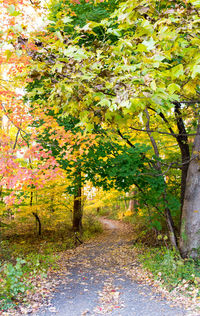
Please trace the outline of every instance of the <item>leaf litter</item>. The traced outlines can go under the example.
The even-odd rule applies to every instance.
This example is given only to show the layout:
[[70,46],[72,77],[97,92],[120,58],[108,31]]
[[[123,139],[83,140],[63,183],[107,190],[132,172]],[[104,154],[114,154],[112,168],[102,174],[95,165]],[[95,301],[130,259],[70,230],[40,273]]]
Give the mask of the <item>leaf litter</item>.
[[[58,264],[59,270],[55,271],[49,270],[46,278],[38,277],[33,280],[34,290],[27,293],[26,299],[24,303],[19,303],[15,309],[8,312],[1,312],[0,315],[9,316],[34,315],[42,305],[53,313],[57,313],[56,307],[51,304],[51,299],[61,284],[70,287],[75,281],[84,287],[82,292],[89,292],[88,275],[89,274],[94,283],[99,283],[100,280],[104,279],[103,288],[98,293],[98,303],[93,311],[86,310],[80,315],[98,315],[102,314],[106,315],[112,313],[113,310],[124,309],[124,303],[121,298],[121,289],[115,286],[114,282],[117,278],[120,282],[125,282],[122,271],[125,277],[129,277],[141,287],[140,295],[149,296],[150,300],[166,299],[171,301],[171,307],[176,306],[183,306],[190,311],[186,315],[199,315],[200,303],[197,297],[189,298],[181,294],[177,286],[170,294],[164,287],[161,281],[155,281],[151,273],[143,269],[137,259],[138,249],[133,247],[134,234],[133,227],[129,224],[117,221],[105,219],[100,219],[105,227],[104,233],[73,250],[66,250],[60,254]],[[76,281],[72,275],[70,269],[77,265],[79,269]],[[152,289],[151,294],[147,294],[143,289],[143,285],[149,285]]]

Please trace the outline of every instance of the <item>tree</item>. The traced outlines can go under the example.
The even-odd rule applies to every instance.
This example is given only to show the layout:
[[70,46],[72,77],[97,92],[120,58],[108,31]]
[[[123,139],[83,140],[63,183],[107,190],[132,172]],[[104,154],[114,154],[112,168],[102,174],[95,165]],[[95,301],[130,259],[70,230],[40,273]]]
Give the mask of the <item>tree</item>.
[[[198,115],[199,91],[198,81],[199,77],[199,59],[198,18],[199,3],[192,1],[180,1],[176,3],[169,1],[158,1],[153,0],[149,2],[143,1],[126,1],[109,17],[100,22],[92,21],[81,27],[76,27],[75,32],[67,36],[63,29],[71,28],[70,24],[73,19],[64,17],[57,33],[57,41],[53,43],[46,43],[45,49],[54,61],[50,71],[54,77],[53,87],[55,92],[51,94],[51,101],[56,101],[57,106],[62,106],[64,111],[79,118],[82,122],[87,123],[91,130],[94,123],[94,119],[102,124],[108,123],[112,126],[122,126],[126,124],[134,129],[131,123],[135,115],[140,115],[143,125],[141,130],[149,135],[154,154],[158,160],[155,164],[158,172],[163,172],[159,160],[164,158],[158,152],[158,147],[153,136],[149,119],[154,116],[162,120],[158,132],[163,133],[169,133],[177,143],[180,149],[181,163],[179,164],[181,169],[181,195],[180,199],[183,210],[187,205],[185,192],[192,173],[187,170],[198,166],[197,162],[194,166],[195,155],[190,159],[189,136],[193,137],[198,132],[196,119]],[[199,243],[199,231],[200,223],[196,224],[196,230],[185,229],[185,220],[191,228],[192,215],[196,209],[192,209],[188,212],[183,211],[182,224],[181,248],[182,254],[196,256]],[[165,191],[162,195],[166,205],[167,218],[171,217]],[[46,60],[41,66],[40,74],[45,72],[50,61]],[[195,241],[196,250],[192,250],[191,240]],[[168,167],[176,166],[175,162],[171,161]],[[183,234],[184,230],[187,241],[183,242]],[[97,36],[100,29],[103,36]],[[186,236],[190,230],[191,236]]]
[[[50,73],[46,72],[42,74],[34,69],[32,67],[32,71],[30,75],[33,81],[33,85],[31,82],[27,88],[29,92],[28,98],[33,102],[38,102],[43,105],[47,112],[49,111],[49,115],[44,118],[39,113],[39,125],[45,125],[44,122],[51,120],[51,125],[46,126],[40,136],[38,141],[42,143],[43,147],[50,148],[53,154],[58,160],[63,169],[68,171],[68,177],[72,179],[72,183],[69,188],[74,197],[73,225],[74,231],[79,231],[82,226],[82,211],[81,192],[82,186],[85,180],[82,174],[82,170],[83,158],[81,152],[83,152],[83,147],[88,146],[88,149],[92,144],[92,137],[89,138],[89,143],[87,140],[88,136],[84,136],[83,141],[80,141],[79,134],[83,133],[83,129],[77,128],[73,122],[73,117],[62,117],[62,113],[55,104],[52,108],[48,108],[46,103],[45,105],[47,92],[53,96],[55,91],[51,85],[46,86],[46,82],[50,79],[52,83],[59,79],[59,76],[53,79]],[[84,25],[87,17],[93,20],[98,20],[109,15],[108,12],[115,8],[109,3],[100,3],[97,5],[83,1],[83,6],[78,6],[67,1],[68,11],[74,17],[73,22],[74,25]],[[35,53],[32,49],[31,52],[28,47],[26,49],[33,60],[38,60],[38,56],[40,56],[40,61],[44,61],[45,63],[54,62],[55,56],[50,54],[45,56],[40,54],[40,52],[36,47],[41,46],[44,48],[44,42],[51,37],[47,37],[45,41],[43,36],[41,42],[38,38],[35,43],[36,51]],[[59,124],[69,136],[70,132],[77,135],[77,137],[73,146],[74,140],[68,138],[62,146],[58,140],[59,134],[52,137],[51,133],[57,134],[55,122]],[[63,4],[52,1],[51,7],[53,11],[50,16],[60,25],[60,12],[63,16]],[[57,31],[57,26],[55,23],[50,28],[51,33],[57,36],[61,35],[59,25],[59,31]],[[73,29],[70,26],[62,31],[67,34],[71,34]],[[66,159],[67,151],[70,151],[71,158]],[[66,135],[62,135],[62,141],[63,143]],[[33,116],[35,110],[33,105],[32,114]],[[68,18],[63,17],[63,21]],[[22,43],[26,43],[25,39]],[[72,124],[70,126],[70,120]],[[54,119],[49,119],[54,117]]]
[[200,237],[200,229],[199,224],[200,220],[199,211],[199,198],[200,194],[199,175],[199,163],[200,141],[200,126],[198,121],[197,134],[195,137],[191,159],[188,170],[187,178],[187,182],[184,201],[183,208],[182,219],[181,234],[180,247],[183,257],[187,257],[189,253],[193,258],[199,257]]
[[[82,226],[83,207],[82,202],[82,188],[85,182],[84,174],[82,174],[83,154],[85,148],[92,146],[94,139],[93,137],[87,137],[81,128],[77,126],[78,121],[72,117],[62,117],[62,113],[56,113],[50,109],[43,119],[43,120],[37,118],[34,124],[38,127],[38,135],[37,142],[41,144],[46,151],[50,150],[62,169],[66,171],[66,177],[69,181],[66,191],[74,196],[73,213],[73,217],[72,222],[74,231],[82,231]],[[29,86],[29,90],[33,90],[33,87]]]
[[[30,77],[34,80],[42,80],[42,87],[38,90],[32,90],[28,97],[46,94],[46,99],[40,99],[39,108],[45,110],[47,102],[58,113],[61,108],[63,113],[68,116],[77,117],[82,125],[86,125],[86,132],[93,132],[96,124],[102,127],[111,134],[116,133],[118,139],[126,143],[125,153],[130,146],[130,158],[133,151],[136,156],[144,159],[141,172],[142,186],[145,181],[143,174],[146,164],[150,164],[152,183],[153,175],[162,182],[159,201],[162,205],[161,212],[165,215],[170,231],[172,245],[176,246],[175,233],[171,213],[177,206],[173,193],[173,183],[168,181],[172,168],[180,168],[176,173],[176,177],[180,182],[180,203],[183,213],[180,223],[181,228],[180,245],[183,256],[198,256],[199,237],[198,232],[200,228],[199,218],[193,229],[196,211],[196,202],[188,208],[188,200],[193,200],[194,196],[189,194],[194,172],[198,173],[197,157],[194,152],[191,157],[190,141],[196,134],[195,149],[199,150],[197,142],[199,113],[199,50],[198,18],[199,4],[195,1],[160,1],[152,0],[148,1],[127,1],[121,4],[112,2],[95,4],[82,2],[76,3],[53,1],[51,6],[52,12],[50,16],[51,21],[44,33],[35,34],[34,49],[30,49],[30,43],[25,43],[25,49],[31,57],[32,61]],[[151,146],[151,154],[146,152],[137,156],[137,149],[134,138],[140,132],[148,136],[149,140],[145,137],[145,143]],[[121,186],[122,179],[121,174],[123,169],[110,176],[114,184]],[[179,150],[170,151],[164,148],[166,143],[164,134],[173,146],[178,146]],[[144,195],[143,187],[139,186],[138,190]],[[114,160],[117,166],[119,154]],[[148,204],[150,200],[146,199],[144,203]],[[92,15],[92,9],[97,13]],[[109,159],[110,164],[114,163]]]

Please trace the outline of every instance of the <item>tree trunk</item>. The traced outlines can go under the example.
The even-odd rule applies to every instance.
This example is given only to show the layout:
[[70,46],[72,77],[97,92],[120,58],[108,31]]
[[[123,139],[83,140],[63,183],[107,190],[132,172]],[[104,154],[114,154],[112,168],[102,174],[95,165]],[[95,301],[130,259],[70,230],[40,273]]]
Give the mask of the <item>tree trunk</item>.
[[128,209],[128,204],[126,200],[124,200],[124,205],[125,209]]
[[174,223],[172,218],[171,213],[168,207],[166,207],[165,210],[165,215],[168,228],[169,232],[169,236],[170,242],[173,248],[175,248],[179,253],[179,250],[177,244],[177,239],[176,239]]
[[81,196],[82,198],[81,190],[81,186],[79,186],[75,195],[74,196],[74,201],[73,218],[73,230],[78,232],[81,231],[82,227],[82,216],[83,214],[82,209]]
[[130,211],[134,211],[135,205],[135,200],[131,199],[129,202],[129,207],[128,208]]
[[41,236],[41,222],[39,217],[37,213],[33,212],[32,213],[34,216],[36,220],[36,223],[38,223],[38,235]]
[[182,166],[181,171],[181,214],[180,218],[181,220],[185,193],[186,185],[187,174],[189,165],[190,157],[190,152],[187,134],[182,116],[181,110],[181,104],[178,102],[174,102],[175,106],[175,114],[179,135],[177,136],[176,137],[179,147],[181,151]]
[[194,143],[192,155],[188,170],[186,185],[185,196],[183,205],[181,225],[180,248],[181,253],[184,258],[190,256],[196,259],[200,254],[199,249],[200,251],[200,164],[199,160],[200,144],[200,123],[197,129],[197,134],[195,138]]
[[[181,205],[180,218],[179,227],[180,227],[183,204],[185,194],[186,182],[187,174],[190,158],[190,151],[187,133],[183,119],[181,111],[181,103],[180,103],[176,101],[174,102],[173,102],[175,106],[174,112],[175,114],[175,118],[178,130],[178,135],[174,132],[168,121],[163,113],[161,112],[158,113],[164,122],[166,123],[169,130],[172,136],[175,137],[178,143],[181,153],[182,166],[181,171],[181,197],[180,195]],[[155,111],[154,109],[151,110]]]
[[132,191],[130,194],[131,199],[129,201],[129,205],[128,209],[133,212],[137,206],[138,204],[137,200],[134,199],[134,197],[136,193],[135,191]]
[[[165,205],[165,216],[167,225],[169,232],[169,236],[171,245],[177,250],[178,250],[177,241],[175,232],[174,223],[171,214],[170,210],[168,207],[168,202],[166,198],[166,188],[165,191],[163,194],[163,198]],[[150,116],[147,108],[146,107],[145,111],[147,119],[146,126],[147,132],[149,136],[155,154],[157,158],[160,158],[158,147],[155,140],[151,134],[150,129]],[[162,175],[162,173],[160,161],[158,161],[155,165],[155,169]]]

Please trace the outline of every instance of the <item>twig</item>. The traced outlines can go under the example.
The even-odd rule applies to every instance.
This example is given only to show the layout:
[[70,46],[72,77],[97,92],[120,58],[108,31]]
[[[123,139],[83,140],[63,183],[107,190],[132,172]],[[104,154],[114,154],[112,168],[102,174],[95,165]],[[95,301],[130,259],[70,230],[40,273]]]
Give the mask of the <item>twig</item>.
[[[161,131],[151,130],[151,129],[149,130],[136,128],[134,127],[129,127],[133,130],[144,132],[159,133],[159,134],[170,135],[176,137],[180,136],[178,135],[180,134],[171,133]],[[189,134],[181,134],[183,136],[195,136],[198,134],[196,133],[193,133]]]
[[17,144],[19,133],[20,135],[20,130],[19,127],[16,135],[15,142],[13,148],[14,151],[15,149]]

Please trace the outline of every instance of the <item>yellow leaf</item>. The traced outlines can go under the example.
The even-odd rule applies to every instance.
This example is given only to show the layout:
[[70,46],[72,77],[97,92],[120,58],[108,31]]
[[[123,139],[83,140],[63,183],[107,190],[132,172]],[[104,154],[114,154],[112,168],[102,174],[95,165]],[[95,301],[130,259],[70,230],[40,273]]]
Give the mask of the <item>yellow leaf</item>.
[[124,216],[130,216],[134,213],[132,211],[128,209],[124,214]]
[[119,212],[118,214],[118,218],[119,220],[123,219],[124,215],[124,213],[123,212]]
[[196,92],[196,85],[195,85],[190,82],[189,82],[183,86],[183,89],[186,94],[195,94]]

